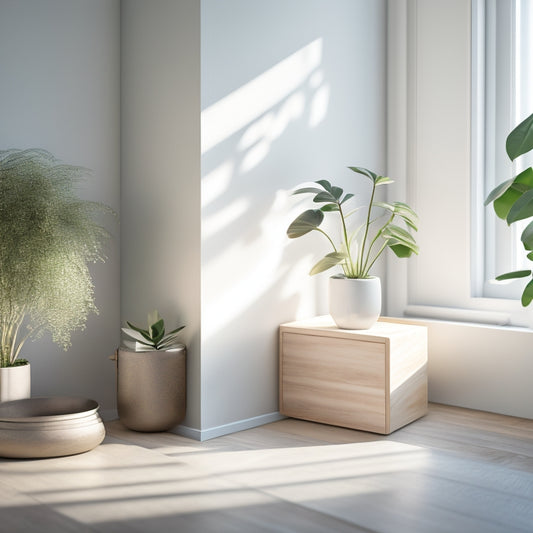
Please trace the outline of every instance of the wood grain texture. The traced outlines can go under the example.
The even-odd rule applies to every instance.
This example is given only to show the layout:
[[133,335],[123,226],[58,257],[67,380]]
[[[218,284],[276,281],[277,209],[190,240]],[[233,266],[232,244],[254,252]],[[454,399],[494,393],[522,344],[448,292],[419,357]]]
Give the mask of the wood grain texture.
[[288,416],[335,425],[387,434],[424,415],[427,411],[427,328],[384,321],[369,330],[342,330],[337,328],[329,317],[318,317],[310,320],[285,324],[280,327],[280,412]]

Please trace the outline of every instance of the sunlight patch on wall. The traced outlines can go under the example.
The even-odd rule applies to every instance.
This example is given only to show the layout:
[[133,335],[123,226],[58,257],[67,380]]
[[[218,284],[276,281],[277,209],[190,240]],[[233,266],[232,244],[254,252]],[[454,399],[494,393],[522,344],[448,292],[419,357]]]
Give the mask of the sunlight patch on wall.
[[247,212],[251,203],[243,198],[239,198],[227,206],[219,210],[214,214],[208,217],[204,217],[202,224],[202,239],[204,240],[214,235],[225,228],[230,224],[238,219]]
[[[272,142],[279,138],[286,130],[290,122],[299,118],[303,115],[305,104],[305,97],[302,91],[298,91],[287,99],[276,113],[272,112],[268,113],[261,121],[263,125],[263,130],[255,145],[249,148],[248,152],[244,157],[240,167],[241,172],[245,173],[251,170],[259,164],[269,153]],[[249,143],[251,136],[246,131],[243,138],[248,138]],[[255,129],[255,122],[254,124],[248,129]],[[255,135],[256,137],[258,132],[256,129]]]
[[208,174],[201,179],[201,205],[203,209],[226,191],[230,185],[234,170],[234,165],[233,161],[229,160],[224,162]]
[[318,38],[249,82],[207,108],[201,112],[202,150],[202,155],[255,120],[281,101],[305,82],[307,77],[319,66],[322,60],[323,46],[322,39]]
[[261,222],[259,235],[248,243],[240,232],[241,238],[218,255],[204,267],[204,290],[210,294],[210,303],[204,309],[202,332],[202,338],[207,339],[233,321],[270,290],[273,285],[286,275],[286,271],[281,272],[279,267],[281,263],[286,239],[283,213],[287,211],[287,192],[278,190],[273,206]]

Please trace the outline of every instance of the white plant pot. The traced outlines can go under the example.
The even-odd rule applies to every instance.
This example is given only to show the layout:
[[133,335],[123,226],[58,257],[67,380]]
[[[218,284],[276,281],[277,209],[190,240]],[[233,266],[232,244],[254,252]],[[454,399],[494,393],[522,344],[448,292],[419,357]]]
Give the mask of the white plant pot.
[[377,321],[381,312],[381,286],[380,279],[376,277],[372,277],[367,279],[351,279],[340,276],[332,276],[329,281],[329,306],[330,314],[339,328],[344,329],[370,329]]
[[30,364],[17,366],[0,368],[0,402],[31,398],[31,371]]

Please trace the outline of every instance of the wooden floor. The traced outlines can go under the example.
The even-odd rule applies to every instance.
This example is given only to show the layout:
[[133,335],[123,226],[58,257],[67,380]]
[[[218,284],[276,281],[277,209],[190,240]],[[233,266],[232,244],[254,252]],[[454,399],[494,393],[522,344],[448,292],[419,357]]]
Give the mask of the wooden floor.
[[533,532],[533,421],[437,405],[432,405],[427,416],[387,437],[290,419],[201,443],[171,434],[146,434],[129,432],[117,420],[107,424],[106,441],[94,450],[77,456],[43,460],[0,460],[0,531],[8,533],[89,532],[200,532],[297,532],[490,533]]

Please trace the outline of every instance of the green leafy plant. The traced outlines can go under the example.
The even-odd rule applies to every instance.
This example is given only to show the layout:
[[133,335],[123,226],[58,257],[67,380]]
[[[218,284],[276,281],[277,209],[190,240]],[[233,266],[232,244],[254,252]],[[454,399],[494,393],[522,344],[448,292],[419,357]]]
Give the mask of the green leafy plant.
[[[312,231],[318,231],[326,237],[333,250],[314,265],[310,272],[311,275],[317,274],[337,265],[341,265],[345,278],[370,278],[370,269],[388,246],[398,257],[409,257],[413,253],[418,254],[419,249],[409,230],[417,231],[418,216],[407,204],[400,202],[378,202],[375,198],[377,186],[393,183],[391,179],[377,174],[365,168],[357,167],[347,167],[352,171],[368,178],[372,184],[370,197],[363,223],[353,231],[349,231],[347,221],[361,208],[357,208],[347,211],[346,205],[355,195],[351,193],[344,193],[344,189],[332,185],[327,179],[314,182],[320,187],[305,187],[297,189],[293,194],[312,194],[314,204],[323,204],[319,209],[309,209],[300,214],[288,227],[287,234],[290,239],[301,237]],[[325,213],[334,213],[338,215],[340,226],[341,242],[337,245],[327,232],[320,227],[325,217]],[[405,228],[396,224],[397,219],[405,224]]]
[[80,199],[75,193],[75,184],[90,171],[83,168],[62,163],[47,151],[37,149],[13,150],[0,151],[0,367],[12,366],[23,363],[18,357],[26,340],[38,337],[46,331],[50,333],[54,341],[66,349],[70,346],[71,331],[84,328],[89,312],[97,312],[93,297],[93,286],[87,263],[105,259],[103,247],[110,234],[95,220],[103,213],[113,213],[106,205]]
[[178,333],[186,326],[181,326],[168,333],[165,333],[165,326],[163,318],[160,317],[158,311],[155,310],[148,314],[148,329],[143,329],[127,321],[129,328],[125,327],[121,330],[135,341],[123,340],[125,346],[137,352],[160,351],[175,349],[184,346],[177,341]]
[[[497,186],[487,197],[485,205],[492,203],[497,216],[506,221],[509,226],[515,222],[533,217],[533,169],[530,167]],[[533,149],[533,113],[512,130],[506,140],[506,152],[511,161]],[[533,300],[533,280],[532,269],[509,272],[498,276],[497,280],[505,280],[532,277],[523,290],[521,302],[524,307],[528,306]],[[526,226],[521,235],[521,240],[529,260],[533,260],[533,221]]]

